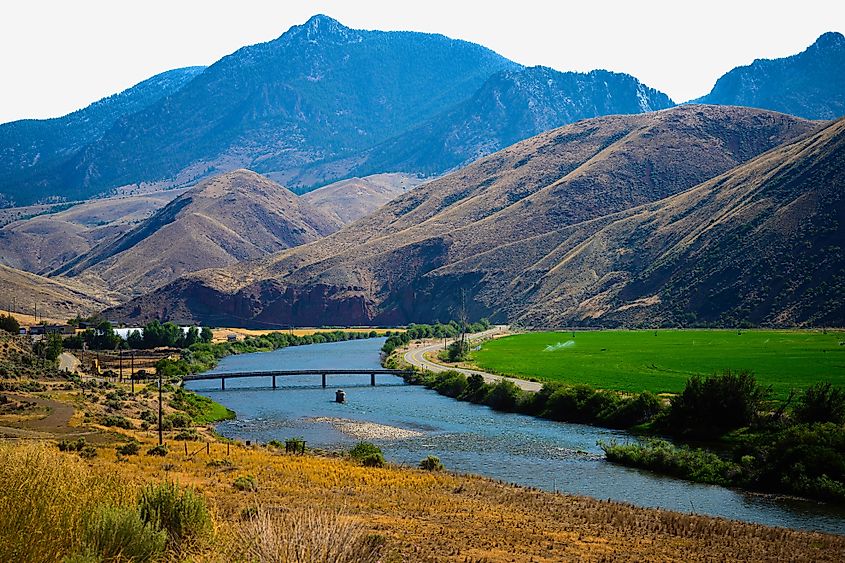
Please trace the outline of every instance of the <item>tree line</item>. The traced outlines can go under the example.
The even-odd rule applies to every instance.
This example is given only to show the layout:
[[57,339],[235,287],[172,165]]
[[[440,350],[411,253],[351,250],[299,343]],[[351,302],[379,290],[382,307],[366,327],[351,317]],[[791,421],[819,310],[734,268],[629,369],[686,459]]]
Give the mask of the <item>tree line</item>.
[[396,349],[409,343],[414,340],[430,338],[454,338],[464,333],[472,333],[481,332],[490,328],[491,324],[486,318],[473,323],[463,323],[453,320],[445,324],[438,323],[430,324],[410,324],[405,331],[392,334],[388,334],[388,338],[381,349],[387,356]]

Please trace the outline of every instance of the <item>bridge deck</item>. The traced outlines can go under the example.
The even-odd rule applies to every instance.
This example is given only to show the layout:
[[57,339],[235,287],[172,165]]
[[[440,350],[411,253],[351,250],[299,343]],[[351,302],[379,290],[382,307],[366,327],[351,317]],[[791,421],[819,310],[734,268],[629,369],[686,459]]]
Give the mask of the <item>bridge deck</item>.
[[189,375],[182,377],[183,381],[192,381],[237,378],[286,376],[305,375],[391,375],[401,376],[407,374],[414,373],[410,370],[388,369],[350,369],[340,370],[336,369],[320,370],[315,370],[282,370],[247,372],[229,372],[209,373]]

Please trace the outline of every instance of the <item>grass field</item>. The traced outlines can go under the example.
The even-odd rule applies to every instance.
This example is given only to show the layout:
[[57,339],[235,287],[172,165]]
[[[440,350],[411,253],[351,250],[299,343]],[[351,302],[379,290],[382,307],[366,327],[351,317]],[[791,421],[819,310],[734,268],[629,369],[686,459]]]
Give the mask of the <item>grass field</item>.
[[775,397],[785,397],[791,388],[803,388],[819,381],[829,381],[837,385],[845,385],[845,331],[741,330],[661,330],[653,331],[544,332],[516,335],[489,341],[474,353],[474,363],[482,369],[501,374],[625,391],[679,392],[692,374],[709,375],[727,370],[751,370],[762,384],[772,386]]

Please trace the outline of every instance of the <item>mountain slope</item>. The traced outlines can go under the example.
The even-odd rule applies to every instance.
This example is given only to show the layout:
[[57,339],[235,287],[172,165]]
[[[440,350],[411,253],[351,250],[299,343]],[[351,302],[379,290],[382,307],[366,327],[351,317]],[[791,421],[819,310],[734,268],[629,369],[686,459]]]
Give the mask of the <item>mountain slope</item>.
[[83,284],[69,280],[54,280],[0,265],[0,284],[4,301],[4,309],[14,303],[16,310],[31,314],[37,309],[39,316],[57,319],[69,319],[79,314],[86,316],[93,314],[114,303],[114,301],[97,290]]
[[348,224],[373,212],[399,195],[415,187],[422,181],[418,178],[402,174],[379,174],[360,178],[353,178],[337,182],[306,193],[300,196],[304,201],[327,214],[343,225]]
[[844,326],[845,318],[845,118],[808,137],[776,149],[680,195],[573,229],[569,235],[586,241],[580,244],[563,243],[512,285],[529,289],[531,306],[517,316],[527,322],[556,323],[663,324],[674,326],[695,323],[714,323],[733,327],[745,322],[784,325]]
[[[160,317],[216,323],[347,324],[420,322],[448,318],[458,303],[462,289],[467,292],[472,316],[515,317],[520,311],[506,299],[515,290],[508,285],[559,244],[567,228],[683,192],[778,145],[815,129],[815,124],[786,115],[752,109],[711,106],[685,106],[648,114],[594,118],[539,135],[478,161],[457,172],[425,184],[397,198],[373,214],[320,241],[267,258],[181,278],[151,294],[109,312],[120,320]],[[482,256],[490,258],[485,267],[462,267]]]
[[99,199],[80,203],[69,208],[55,213],[45,213],[11,223],[0,228],[0,263],[19,269],[40,274],[46,274],[82,254],[89,252],[95,245],[111,241],[127,232],[181,194],[185,190],[171,190],[163,192]]
[[187,182],[211,173],[247,166],[260,172],[288,169],[324,158],[367,148],[420,122],[471,94],[491,73],[517,65],[480,46],[431,34],[352,30],[325,16],[315,16],[303,25],[295,26],[276,40],[243,48],[213,64],[182,90],[116,125],[59,176],[74,190],[91,192],[142,181]]
[[750,65],[733,69],[719,79],[710,93],[696,101],[709,104],[739,105],[774,110],[811,119],[833,119],[845,115],[845,38],[841,33],[829,32],[819,37],[817,41],[800,54],[784,58],[771,60],[756,60]]
[[54,195],[52,191],[43,192],[38,185],[37,177],[42,171],[58,166],[67,161],[81,149],[99,138],[119,120],[148,106],[180,89],[202,71],[205,67],[189,67],[165,72],[150,78],[122,92],[102,99],[82,109],[59,118],[39,120],[21,120],[0,125],[0,204],[14,202],[20,205],[36,201],[44,195]]
[[180,196],[135,228],[117,239],[95,247],[90,252],[63,266],[53,273],[96,280],[104,285],[130,294],[150,290],[182,274],[212,267],[226,266],[242,260],[255,258],[315,240],[339,229],[342,224],[327,214],[308,204],[286,189],[264,177],[248,170],[237,170],[204,181]]
[[516,70],[504,71],[493,76],[469,99],[417,128],[368,151],[366,161],[355,168],[354,172],[360,174],[378,170],[393,170],[425,174],[436,174],[460,166],[497,151],[516,142],[555,128],[584,119],[605,115],[643,113],[672,107],[674,103],[664,94],[646,86],[630,75],[598,70],[589,73],[561,72],[545,67],[533,67]]

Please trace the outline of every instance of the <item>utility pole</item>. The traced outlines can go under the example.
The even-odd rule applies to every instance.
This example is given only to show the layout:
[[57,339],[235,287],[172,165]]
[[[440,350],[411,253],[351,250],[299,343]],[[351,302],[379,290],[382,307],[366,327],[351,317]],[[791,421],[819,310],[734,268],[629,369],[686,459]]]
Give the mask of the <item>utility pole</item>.
[[163,437],[162,422],[163,418],[162,413],[162,377],[161,370],[157,370],[158,372],[158,397],[159,401],[158,420],[158,425],[159,445],[163,445]]
[[132,349],[131,356],[130,378],[131,384],[131,391],[134,396],[135,390],[134,382],[135,380],[134,362],[135,356],[135,351]]
[[119,358],[119,379],[121,383],[122,383],[124,379],[123,376],[123,371],[122,350],[118,350]]

